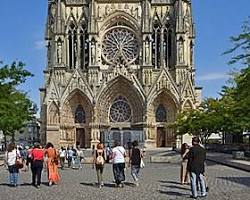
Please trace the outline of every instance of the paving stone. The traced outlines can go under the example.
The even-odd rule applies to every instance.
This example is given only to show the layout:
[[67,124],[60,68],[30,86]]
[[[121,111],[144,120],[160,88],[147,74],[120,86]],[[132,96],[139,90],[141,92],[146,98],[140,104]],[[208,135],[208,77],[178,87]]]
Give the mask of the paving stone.
[[[133,183],[129,168],[126,171],[126,180],[124,188],[115,188],[113,182],[112,165],[109,164],[105,166],[104,177],[105,186],[100,189],[95,186],[96,178],[95,170],[92,169],[91,165],[85,165],[83,170],[76,170],[70,169],[60,170],[60,172],[62,179],[59,185],[50,187],[47,186],[46,171],[43,171],[43,183],[39,190],[30,185],[31,177],[31,172],[21,172],[20,186],[16,188],[12,188],[7,185],[8,181],[8,171],[3,168],[0,168],[0,199],[3,200],[30,199],[43,200],[73,200],[86,199],[90,200],[103,199],[115,200],[120,199],[150,200],[181,199],[189,199],[190,191],[190,185],[179,185],[179,172],[180,168],[178,164],[164,163],[146,163],[146,167],[141,172],[141,176],[140,185],[136,188]],[[208,176],[208,182],[210,189],[207,199],[226,200],[233,199],[231,200],[249,199],[250,193],[250,173],[220,165],[212,163],[208,163],[206,173]]]

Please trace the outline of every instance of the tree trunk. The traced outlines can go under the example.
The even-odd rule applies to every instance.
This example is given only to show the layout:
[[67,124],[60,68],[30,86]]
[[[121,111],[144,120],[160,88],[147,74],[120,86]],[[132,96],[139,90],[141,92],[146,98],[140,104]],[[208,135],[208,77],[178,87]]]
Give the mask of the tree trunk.
[[5,133],[3,133],[4,135],[4,146],[6,152],[7,146],[7,138]]

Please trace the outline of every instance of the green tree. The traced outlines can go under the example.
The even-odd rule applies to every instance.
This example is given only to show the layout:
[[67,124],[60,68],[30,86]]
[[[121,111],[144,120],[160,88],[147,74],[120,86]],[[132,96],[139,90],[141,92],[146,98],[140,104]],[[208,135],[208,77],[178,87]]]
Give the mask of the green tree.
[[234,73],[232,79],[232,87],[227,87],[223,94],[222,98],[230,98],[233,103],[231,105],[231,109],[233,117],[237,123],[237,128],[242,130],[240,132],[246,130],[250,130],[250,94],[249,90],[250,86],[250,16],[247,21],[243,24],[242,28],[242,32],[237,36],[230,38],[233,44],[232,48],[225,52],[225,54],[229,54],[234,55],[229,62],[229,64],[240,63],[243,65],[239,73]]
[[34,106],[27,96],[27,94],[23,92],[16,89],[20,84],[25,82],[27,78],[33,76],[30,72],[24,69],[24,64],[20,62],[14,62],[10,65],[4,65],[0,61],[0,128],[3,132],[5,137],[5,143],[6,141],[6,135],[11,135],[14,140],[14,135],[16,130],[20,130],[31,117],[33,113],[31,111]]

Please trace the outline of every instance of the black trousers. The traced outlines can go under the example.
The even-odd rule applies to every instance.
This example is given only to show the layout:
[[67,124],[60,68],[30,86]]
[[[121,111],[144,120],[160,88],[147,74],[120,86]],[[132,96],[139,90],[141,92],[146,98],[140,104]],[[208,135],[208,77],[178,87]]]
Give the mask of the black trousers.
[[36,161],[32,161],[31,165],[32,175],[32,185],[36,185],[40,186],[41,182],[41,175],[43,167],[43,161],[37,160]]
[[113,164],[113,172],[116,184],[118,185],[123,181],[125,181],[125,172],[124,174],[125,163],[116,163],[118,164]]

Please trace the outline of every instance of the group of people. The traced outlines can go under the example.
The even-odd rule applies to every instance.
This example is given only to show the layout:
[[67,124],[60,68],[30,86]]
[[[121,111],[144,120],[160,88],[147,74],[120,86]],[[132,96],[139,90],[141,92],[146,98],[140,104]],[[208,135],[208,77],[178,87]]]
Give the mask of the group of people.
[[[93,158],[92,167],[96,170],[98,187],[103,187],[104,185],[103,178],[104,168],[106,161],[112,160],[114,180],[117,187],[123,187],[124,185],[125,177],[126,157],[128,157],[128,167],[131,167],[131,174],[134,180],[134,185],[139,186],[139,173],[143,163],[144,152],[138,147],[138,141],[131,142],[131,146],[127,153],[125,148],[115,141],[112,149],[105,149],[104,144],[100,143],[94,148],[92,150],[92,154]],[[41,175],[44,164],[46,165],[48,176],[48,185],[56,184],[59,182],[60,178],[58,171],[59,162],[63,170],[67,158],[69,168],[77,162],[79,164],[79,168],[82,168],[81,162],[84,157],[82,152],[79,148],[75,149],[73,147],[68,149],[62,148],[57,152],[52,143],[47,144],[43,150],[39,143],[35,143],[33,148],[27,152],[27,162],[30,166],[32,173],[32,185],[39,188],[41,183]],[[205,174],[205,166],[206,152],[204,147],[200,144],[200,140],[197,136],[192,139],[192,147],[189,147],[188,144],[184,143],[181,148],[181,154],[182,158],[180,176],[181,180],[181,184],[189,184],[188,176],[190,176],[191,191],[192,193],[191,198],[197,198],[199,189],[201,193],[201,197],[206,197],[208,189]],[[10,184],[12,186],[17,186],[18,182],[19,164],[18,163],[19,159],[23,157],[20,150],[16,148],[14,144],[9,144],[5,157],[9,172]]]
[[[47,170],[48,176],[48,185],[57,184],[60,180],[58,169],[59,165],[63,170],[65,165],[65,160],[67,160],[69,168],[75,165],[79,165],[79,169],[83,168],[81,162],[84,157],[83,152],[78,148],[67,148],[61,147],[59,151],[55,149],[52,143],[48,143],[43,149],[39,143],[35,143],[33,147],[28,150],[25,156],[21,149],[16,148],[14,144],[9,144],[5,155],[6,165],[9,171],[10,185],[16,187],[18,184],[18,180],[19,170],[24,167],[24,165],[30,166],[32,174],[32,185],[39,188],[41,184],[41,173],[45,165]],[[143,156],[143,151],[138,148],[138,141],[134,141],[132,144],[132,148],[129,148],[129,152],[127,153],[124,147],[119,144],[119,142],[114,142],[113,148],[108,148],[108,152],[104,147],[104,144],[100,143],[94,148],[92,153],[93,159],[92,165],[93,169],[96,169],[98,186],[100,188],[104,186],[103,177],[105,163],[111,159],[113,164],[113,169],[114,179],[117,187],[123,187],[125,179],[125,167],[126,156],[129,161],[128,166],[131,167],[131,174],[135,182],[135,186],[139,186],[139,174],[141,166]],[[17,163],[22,159],[21,163]],[[22,165],[20,168],[20,164]]]
[[32,185],[38,188],[40,187],[41,183],[41,176],[44,164],[46,165],[48,176],[48,185],[51,186],[52,184],[56,184],[59,182],[60,178],[58,170],[58,156],[57,152],[52,143],[48,143],[43,150],[42,146],[38,143],[35,143],[33,147],[28,151],[27,156],[26,163],[23,162],[23,158],[24,158],[20,150],[16,148],[15,144],[11,143],[10,145],[9,143],[5,156],[5,161],[9,172],[9,176],[10,186],[16,187],[18,186],[18,182],[19,170],[24,167],[24,164],[30,165],[31,170],[32,174]]
[[181,184],[189,184],[188,177],[189,175],[190,177],[191,187],[191,191],[192,193],[191,198],[197,199],[198,195],[198,190],[200,190],[201,194],[200,198],[201,197],[205,197],[207,196],[208,188],[205,175],[205,166],[206,152],[204,147],[200,144],[200,140],[198,137],[194,137],[193,139],[192,137],[192,147],[191,147],[186,143],[182,144],[181,151],[182,160],[181,165],[181,169],[180,174]]
[[129,168],[131,165],[131,174],[135,182],[135,185],[138,186],[139,184],[139,175],[143,156],[144,158],[144,154],[142,150],[138,148],[138,141],[135,140],[132,144],[133,147],[130,149],[127,155],[126,151],[123,146],[120,145],[119,142],[114,142],[114,146],[109,156],[105,156],[104,144],[100,143],[97,145],[97,149],[93,152],[93,169],[95,168],[96,169],[98,185],[100,188],[104,185],[103,180],[103,176],[105,161],[105,157],[109,160],[113,160],[113,170],[114,180],[116,184],[117,187],[124,187],[125,175],[125,170],[126,164],[125,158],[128,156],[129,161],[128,166]]
[[71,149],[69,146],[67,149],[63,147],[59,150],[59,154],[61,169],[64,169],[65,165],[65,161],[67,160],[68,164],[68,168],[75,168],[82,169],[82,161],[84,158],[84,154],[82,150],[78,147],[75,149],[72,145]]

